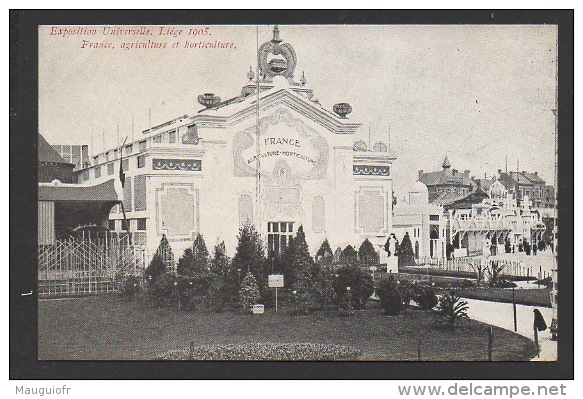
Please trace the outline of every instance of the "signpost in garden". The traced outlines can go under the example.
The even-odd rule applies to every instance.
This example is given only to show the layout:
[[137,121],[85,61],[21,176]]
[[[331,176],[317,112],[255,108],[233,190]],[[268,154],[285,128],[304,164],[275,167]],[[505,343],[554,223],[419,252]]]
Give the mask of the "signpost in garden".
[[278,288],[284,287],[284,276],[280,274],[275,274],[273,275],[269,275],[268,278],[268,287],[273,288],[275,288],[276,293],[275,300],[275,310],[277,313],[278,305]]

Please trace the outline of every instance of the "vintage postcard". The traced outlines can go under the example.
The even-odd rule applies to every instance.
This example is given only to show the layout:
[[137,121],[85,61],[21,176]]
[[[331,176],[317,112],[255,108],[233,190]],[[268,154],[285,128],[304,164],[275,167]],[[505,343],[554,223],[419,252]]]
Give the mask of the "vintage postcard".
[[557,304],[557,214],[558,28],[551,25],[39,25],[38,30],[39,123],[38,133],[38,360],[422,361],[556,361],[560,327]]

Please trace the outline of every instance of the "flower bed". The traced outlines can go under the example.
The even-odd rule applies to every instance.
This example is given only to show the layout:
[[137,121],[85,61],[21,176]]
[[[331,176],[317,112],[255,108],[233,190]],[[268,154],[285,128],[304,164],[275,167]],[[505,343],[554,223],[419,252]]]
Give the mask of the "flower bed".
[[264,343],[250,343],[248,344],[239,344],[207,345],[194,347],[193,353],[191,358],[189,348],[173,350],[167,352],[157,357],[158,360],[172,360],[176,361],[187,360],[219,360],[226,361],[230,360],[249,361],[260,361],[264,360],[281,361],[320,361],[341,359],[361,354],[359,350],[348,346],[340,345],[309,343],[286,343],[282,344]]

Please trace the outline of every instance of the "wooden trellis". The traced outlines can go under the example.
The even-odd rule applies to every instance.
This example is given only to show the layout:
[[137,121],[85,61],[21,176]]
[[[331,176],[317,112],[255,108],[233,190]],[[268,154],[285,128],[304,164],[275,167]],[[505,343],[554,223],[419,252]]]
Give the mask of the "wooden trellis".
[[113,292],[117,289],[116,283],[121,274],[142,275],[146,264],[144,245],[131,244],[128,237],[107,236],[103,238],[72,238],[64,240],[58,240],[49,245],[38,245],[38,297],[83,295],[99,293]]

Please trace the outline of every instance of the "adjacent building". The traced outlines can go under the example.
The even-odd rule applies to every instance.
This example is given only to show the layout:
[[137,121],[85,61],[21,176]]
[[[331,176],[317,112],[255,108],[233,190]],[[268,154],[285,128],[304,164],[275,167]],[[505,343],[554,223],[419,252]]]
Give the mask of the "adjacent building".
[[89,164],[89,145],[52,145],[53,149],[59,154],[64,161],[68,163],[73,164],[76,171],[81,169]]
[[393,226],[395,234],[400,243],[407,232],[408,233],[413,247],[414,253],[416,258],[444,258],[446,255],[447,233],[447,214],[444,214],[443,206],[430,203],[429,198],[428,187],[423,183],[417,180],[411,188],[407,196],[394,207]]
[[475,186],[472,181],[469,170],[465,170],[464,172],[460,172],[456,169],[452,169],[449,159],[446,155],[442,164],[442,171],[426,172],[419,170],[418,175],[418,180],[426,186],[428,190],[429,200],[432,203],[438,201],[443,202],[455,197],[468,195],[472,192]]
[[547,185],[545,181],[538,175],[538,172],[529,172],[525,171],[517,172],[504,172],[499,168],[497,175],[489,179],[473,179],[484,191],[489,192],[492,185],[496,182],[494,186],[494,190],[507,192],[513,196],[518,204],[527,196],[532,205],[532,209],[537,211],[544,217],[554,217],[555,195],[555,188],[551,185]]
[[108,218],[111,207],[120,202],[112,179],[104,180],[95,184],[77,184],[76,175],[73,171],[75,165],[64,160],[48,143],[39,133],[38,148],[38,245],[50,245],[60,238],[67,238],[84,229],[93,230],[106,230],[108,225]]

